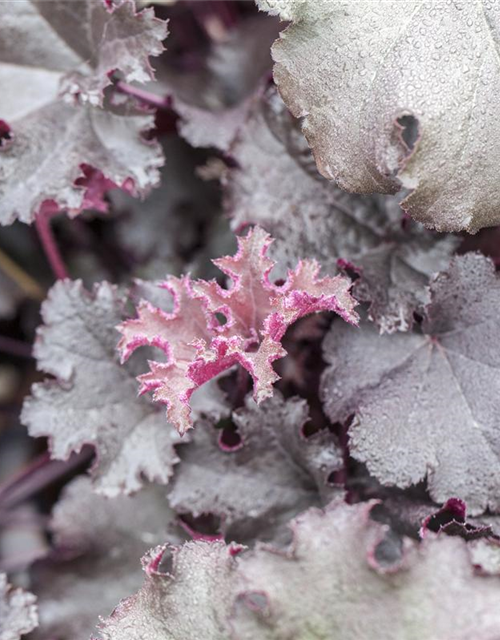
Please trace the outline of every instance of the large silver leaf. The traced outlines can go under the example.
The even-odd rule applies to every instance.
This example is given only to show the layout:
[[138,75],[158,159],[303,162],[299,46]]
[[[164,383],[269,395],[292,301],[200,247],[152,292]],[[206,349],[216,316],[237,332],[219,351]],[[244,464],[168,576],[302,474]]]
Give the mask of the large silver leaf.
[[431,285],[431,302],[426,308],[422,331],[381,337],[369,323],[358,330],[350,330],[335,322],[323,345],[328,366],[323,376],[322,389],[325,410],[332,421],[342,421],[355,413],[355,419],[350,428],[350,451],[358,459],[366,463],[370,472],[383,483],[404,488],[427,478],[430,494],[436,502],[443,502],[452,497],[463,498],[472,514],[480,513],[489,507],[497,512],[500,508],[500,429],[498,418],[500,407],[500,365],[498,308],[500,304],[500,281],[490,260],[473,253],[453,259],[449,269],[438,276]]
[[500,194],[497,171],[500,160],[500,128],[497,99],[500,82],[500,5],[490,0],[421,1],[401,2],[397,0],[259,0],[260,7],[293,22],[274,46],[275,78],[283,98],[295,116],[304,118],[304,130],[315,155],[318,168],[325,177],[336,180],[343,189],[360,193],[394,193],[403,186],[413,190],[402,205],[411,215],[428,226],[442,231],[477,230],[500,222]]
[[497,604],[500,593],[500,578],[488,578],[476,575],[465,542],[461,539],[442,536],[429,538],[419,544],[406,538],[399,557],[388,567],[384,567],[377,559],[388,534],[387,528],[370,520],[371,505],[366,503],[351,506],[341,503],[333,503],[324,512],[312,508],[292,523],[293,541],[286,552],[263,546],[243,557],[238,571],[243,582],[232,638],[236,640],[415,640],[467,640],[472,637],[481,640],[494,640],[500,636],[500,614]]

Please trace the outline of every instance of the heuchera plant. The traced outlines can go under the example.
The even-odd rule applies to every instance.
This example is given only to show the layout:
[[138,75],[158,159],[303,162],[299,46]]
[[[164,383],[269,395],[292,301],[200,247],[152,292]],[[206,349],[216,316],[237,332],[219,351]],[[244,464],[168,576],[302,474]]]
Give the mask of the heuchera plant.
[[20,0],[0,4],[0,224],[0,292],[0,640],[166,640],[500,640],[500,226],[498,105],[500,6],[491,1],[273,0],[175,2],[118,0]]

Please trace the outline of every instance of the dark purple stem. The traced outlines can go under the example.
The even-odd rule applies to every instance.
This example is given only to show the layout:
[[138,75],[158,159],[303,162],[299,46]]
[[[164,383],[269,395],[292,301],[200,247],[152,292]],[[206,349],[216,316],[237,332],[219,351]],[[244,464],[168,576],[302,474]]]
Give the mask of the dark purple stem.
[[28,359],[33,357],[32,350],[32,346],[29,344],[20,340],[4,336],[0,336],[0,352],[6,353],[14,356]]
[[51,460],[49,452],[40,455],[26,467],[0,485],[0,511],[5,511],[12,508],[29,499],[56,481],[90,461],[94,453],[94,448],[86,446],[77,454],[72,454],[67,461]]
[[162,109],[171,109],[171,100],[170,96],[160,96],[140,88],[128,84],[122,81],[118,81],[115,85],[116,89],[121,92],[137,99],[147,105]]
[[35,223],[38,234],[46,256],[57,279],[64,279],[69,278],[69,276],[55,239],[50,223],[50,218],[53,216],[47,212],[41,211],[36,217]]

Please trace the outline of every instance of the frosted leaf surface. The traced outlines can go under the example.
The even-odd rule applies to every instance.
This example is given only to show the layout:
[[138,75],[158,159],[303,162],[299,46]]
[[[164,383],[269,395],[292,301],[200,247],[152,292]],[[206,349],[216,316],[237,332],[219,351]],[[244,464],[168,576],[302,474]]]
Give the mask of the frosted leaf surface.
[[402,204],[405,210],[427,226],[442,231],[476,230],[499,223],[500,199],[496,168],[500,161],[500,124],[497,117],[496,95],[500,79],[498,52],[500,40],[500,6],[490,0],[443,2],[438,0],[410,4],[398,1],[346,0],[258,0],[261,8],[292,22],[273,46],[274,76],[284,101],[296,117],[303,117],[303,127],[321,173],[347,190],[359,193],[394,193],[404,186],[412,191]]
[[38,620],[36,599],[33,594],[26,592],[19,588],[14,588],[8,584],[6,574],[0,573],[0,640],[20,640],[21,636],[30,632],[37,626]]
[[[11,67],[12,79],[16,70],[19,74],[32,73],[34,80],[40,78],[42,73],[60,83],[61,94],[69,93],[83,103],[102,106],[104,89],[111,84],[110,74],[118,70],[127,82],[146,82],[154,77],[148,56],[158,56],[164,49],[162,42],[167,36],[166,23],[154,17],[154,11],[150,8],[136,14],[134,2],[126,0],[112,4],[99,0],[83,0],[69,4],[64,0],[52,0],[48,2],[38,2],[31,0],[18,0],[0,8],[2,18],[0,56],[4,73]],[[36,93],[37,86],[25,89]]]
[[240,542],[273,538],[286,533],[285,525],[293,516],[309,507],[327,502],[333,488],[327,486],[328,475],[342,466],[341,453],[329,430],[322,431],[306,439],[301,430],[310,417],[306,400],[291,398],[285,401],[276,391],[274,397],[258,405],[248,396],[244,407],[233,413],[232,418],[241,442],[233,449],[224,444],[222,431],[209,420],[198,422],[191,443],[179,448],[180,462],[171,485],[169,496],[172,507],[180,513],[192,513],[195,517],[209,513],[221,516],[224,535]]
[[136,491],[142,485],[144,477],[162,483],[167,483],[177,459],[174,446],[179,439],[174,430],[165,424],[164,414],[148,400],[136,398],[136,377],[138,362],[121,367],[115,350],[117,339],[115,326],[123,316],[123,300],[114,287],[106,282],[100,283],[91,293],[85,290],[81,281],[65,281],[55,283],[42,307],[43,325],[39,328],[35,349],[38,367],[57,379],[35,384],[32,389],[32,396],[25,400],[22,417],[32,437],[45,436],[49,438],[52,457],[66,460],[72,451],[79,451],[84,444],[92,444],[97,450],[97,460],[93,473],[96,489],[109,496]]
[[[142,559],[146,576],[144,584],[137,594],[121,602],[110,617],[102,622],[99,636],[104,640],[190,640],[197,638],[205,640],[223,640],[229,638],[227,623],[231,608],[234,588],[237,547],[219,542],[190,542],[178,548],[158,547]],[[173,567],[170,573],[162,573],[159,566],[166,552],[171,551]]]
[[1,4],[0,16],[0,91],[3,95],[0,116],[9,134],[0,147],[0,224],[10,224],[16,218],[30,223],[45,201],[75,214],[88,205],[90,188],[84,168],[91,167],[102,174],[107,184],[125,188],[137,195],[143,195],[159,180],[158,167],[164,163],[158,143],[145,141],[142,134],[153,127],[153,116],[135,108],[122,96],[103,95],[103,89],[110,84],[109,73],[120,69],[129,80],[144,80],[151,76],[147,55],[158,55],[163,49],[161,42],[166,37],[166,24],[154,18],[151,8],[135,15],[133,3],[126,0],[111,11],[99,0],[32,2],[23,0]]
[[431,284],[431,301],[424,310],[423,332],[380,336],[369,323],[353,332],[340,325],[334,325],[324,344],[324,352],[328,367],[323,376],[322,395],[326,413],[332,421],[342,421],[352,414],[356,416],[350,430],[350,452],[359,460],[366,462],[369,471],[384,484],[407,487],[426,478],[433,499],[440,504],[452,496],[464,500],[472,514],[479,514],[487,508],[499,510],[500,475],[499,471],[500,439],[497,416],[500,384],[497,309],[500,302],[500,284],[492,262],[480,255],[469,254],[453,259],[449,269],[439,274]]
[[404,543],[402,559],[388,570],[376,562],[377,549],[387,533],[387,528],[369,519],[370,504],[348,505],[336,502],[323,511],[312,509],[301,515],[292,523],[293,541],[286,552],[262,545],[243,557],[239,568],[242,584],[232,638],[240,640],[298,640],[341,638],[348,640],[412,640],[416,638],[448,640],[467,640],[471,637],[494,640],[500,632],[500,615],[496,605],[500,592],[500,578],[485,578],[475,574],[465,542],[460,539],[441,536],[418,543],[407,539]]

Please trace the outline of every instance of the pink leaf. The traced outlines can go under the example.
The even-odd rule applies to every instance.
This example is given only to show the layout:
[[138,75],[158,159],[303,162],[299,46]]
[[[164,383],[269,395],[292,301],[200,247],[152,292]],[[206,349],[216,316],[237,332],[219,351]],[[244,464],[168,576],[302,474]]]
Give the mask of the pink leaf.
[[224,257],[213,261],[231,281],[228,288],[223,288],[214,280],[207,282],[185,276],[180,279],[170,276],[161,286],[171,292],[174,298],[174,311],[168,314],[143,300],[137,308],[138,317],[120,324],[118,329],[123,336],[118,346],[124,362],[138,346],[150,345],[162,349],[167,356],[167,362],[150,362],[150,371],[139,377],[141,394],[153,390],[155,400],[167,405],[167,416],[181,434],[191,427],[189,400],[194,390],[218,374],[238,363],[251,374],[254,384],[254,398],[258,403],[272,395],[272,386],[279,378],[271,364],[287,354],[280,342],[288,327],[305,315],[321,311],[334,311],[353,324],[357,324],[357,315],[354,311],[355,302],[349,292],[351,284],[348,278],[340,276],[319,278],[320,265],[314,260],[300,261],[281,287],[273,284],[268,277],[275,264],[266,254],[273,239],[257,226],[247,236],[238,238],[237,255]]

